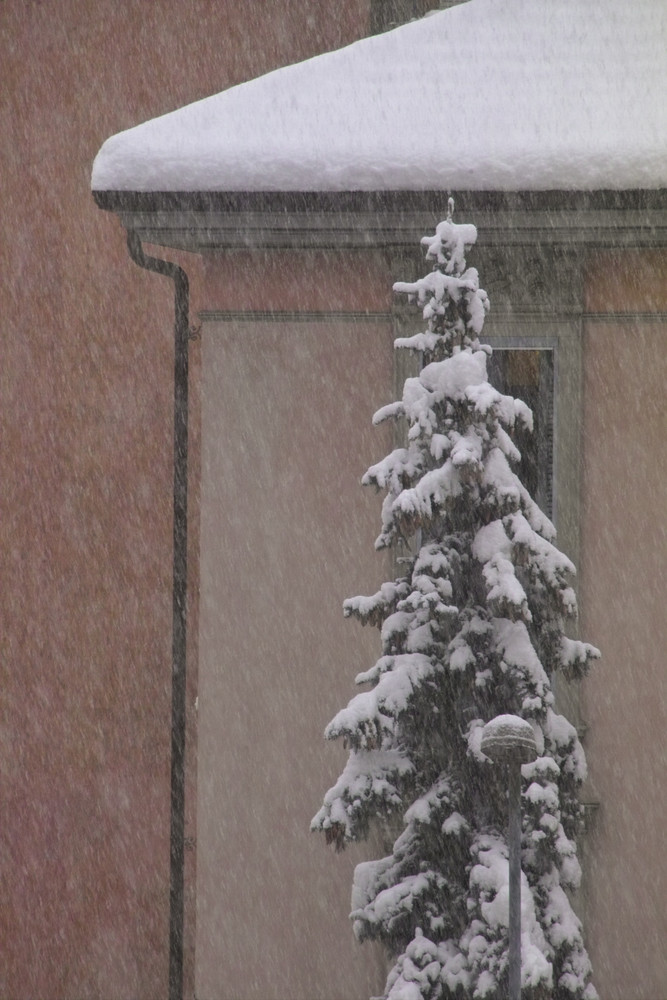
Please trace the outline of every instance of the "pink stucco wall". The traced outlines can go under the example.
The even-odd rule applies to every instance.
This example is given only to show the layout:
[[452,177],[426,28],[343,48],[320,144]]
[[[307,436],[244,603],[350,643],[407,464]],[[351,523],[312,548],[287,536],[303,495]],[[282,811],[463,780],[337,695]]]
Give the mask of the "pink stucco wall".
[[[155,1],[7,0],[0,4],[0,171],[3,201],[0,246],[0,308],[2,343],[0,539],[4,562],[0,592],[2,716],[0,720],[0,941],[0,996],[12,1000],[164,997],[167,979],[169,702],[171,605],[171,501],[172,293],[169,283],[132,265],[119,222],[96,209],[88,187],[92,160],[108,135],[268,70],[343,44],[368,30],[367,0],[323,5],[316,0],[286,0],[275,6],[248,0]],[[197,308],[197,260],[188,263]],[[193,535],[196,543],[196,495],[192,495]],[[192,460],[196,468],[196,419]]]

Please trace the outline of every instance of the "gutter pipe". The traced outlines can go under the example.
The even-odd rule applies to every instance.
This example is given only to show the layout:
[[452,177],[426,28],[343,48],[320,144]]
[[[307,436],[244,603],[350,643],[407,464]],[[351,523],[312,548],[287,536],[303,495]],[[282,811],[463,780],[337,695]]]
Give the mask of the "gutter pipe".
[[189,295],[189,284],[186,272],[174,263],[146,255],[137,231],[128,230],[127,242],[130,257],[139,267],[170,277],[174,283],[175,309],[173,529],[172,684],[171,745],[170,878],[169,967],[169,1000],[183,1000],[185,796],[186,652],[187,624],[187,535],[188,387]]

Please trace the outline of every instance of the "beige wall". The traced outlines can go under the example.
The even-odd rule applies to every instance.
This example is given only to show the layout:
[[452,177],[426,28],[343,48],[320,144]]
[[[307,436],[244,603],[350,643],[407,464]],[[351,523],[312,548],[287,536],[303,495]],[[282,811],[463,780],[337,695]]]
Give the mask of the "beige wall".
[[369,666],[377,654],[378,634],[343,619],[341,605],[345,596],[374,590],[384,579],[386,558],[372,553],[379,522],[379,499],[361,489],[360,478],[368,464],[387,450],[386,431],[371,428],[372,412],[392,394],[391,328],[387,321],[351,322],[342,317],[316,322],[205,322],[203,332],[202,478],[196,988],[202,1000],[360,1000],[381,990],[384,969],[378,952],[355,943],[348,919],[353,864],[364,855],[356,850],[337,856],[308,827],[325,790],[334,782],[344,760],[343,748],[323,743],[323,727],[352,694],[354,673]]
[[[588,268],[584,346],[581,606],[583,610],[582,633],[602,648],[603,658],[584,686],[583,715],[589,726],[586,741],[592,795],[601,802],[585,842],[587,936],[598,989],[603,1000],[663,1000],[667,995],[667,866],[665,859],[667,800],[665,789],[667,710],[667,527],[667,412],[664,405],[667,377],[667,254],[601,254]],[[653,320],[641,314],[663,312]]]

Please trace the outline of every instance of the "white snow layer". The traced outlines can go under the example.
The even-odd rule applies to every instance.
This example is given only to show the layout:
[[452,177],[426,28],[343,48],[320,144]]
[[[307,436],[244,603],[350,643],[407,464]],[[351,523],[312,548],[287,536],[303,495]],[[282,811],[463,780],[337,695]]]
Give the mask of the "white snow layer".
[[667,4],[664,0],[471,0],[458,6],[298,64],[283,68],[109,138],[100,150],[93,167],[92,186],[94,190],[169,191],[295,191],[475,189],[512,190],[657,188],[667,184]]

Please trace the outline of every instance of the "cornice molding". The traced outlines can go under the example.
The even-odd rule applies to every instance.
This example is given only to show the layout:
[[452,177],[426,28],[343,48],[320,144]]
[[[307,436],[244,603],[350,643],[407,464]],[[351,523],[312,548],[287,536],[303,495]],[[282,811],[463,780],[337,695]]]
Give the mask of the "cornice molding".
[[[93,194],[99,207],[117,213],[126,229],[136,231],[142,240],[161,246],[200,252],[249,249],[325,249],[354,250],[412,248],[420,235],[432,229],[446,213],[448,192],[152,192],[97,192]],[[611,248],[667,247],[667,189],[655,190],[576,192],[456,192],[457,217],[475,222],[484,246],[549,246]]]

